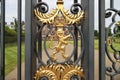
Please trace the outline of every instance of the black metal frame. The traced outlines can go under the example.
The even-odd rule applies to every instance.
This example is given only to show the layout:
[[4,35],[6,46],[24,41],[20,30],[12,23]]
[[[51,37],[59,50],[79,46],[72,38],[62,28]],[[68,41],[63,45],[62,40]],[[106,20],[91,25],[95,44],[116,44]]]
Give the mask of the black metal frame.
[[[81,26],[75,25],[77,24],[71,25],[75,27],[74,30],[75,31],[70,33],[74,36],[74,41],[75,45],[74,46],[75,50],[73,51],[72,55],[74,55],[74,61],[71,62],[75,64],[74,65],[78,64],[81,59],[81,64],[84,69],[85,76],[85,80],[94,80],[94,0],[81,0],[82,8],[84,9],[85,13],[84,21],[82,22]],[[47,65],[42,62],[42,31],[42,27],[46,26],[45,25],[45,24],[42,25],[41,23],[37,21],[33,13],[34,8],[35,10],[35,6],[38,2],[42,2],[42,0],[25,0],[25,7],[26,11],[25,16],[26,14],[25,23],[26,21],[25,26],[25,50],[25,80],[33,80],[34,75],[39,65]],[[115,66],[116,62],[111,59],[110,54],[107,49],[108,47],[108,46],[107,42],[109,29],[112,27],[115,22],[115,19],[116,15],[120,15],[120,11],[114,8],[114,0],[110,0],[110,8],[106,10],[105,9],[105,0],[99,0],[99,43],[99,80],[105,80],[106,78],[106,73],[109,77],[110,75],[110,80],[114,80],[114,76],[118,74],[120,74],[120,70],[115,68]],[[0,41],[0,80],[5,80],[5,0],[0,0],[1,2],[1,27]],[[17,80],[21,80],[22,79],[21,76],[21,57],[21,30],[22,32],[21,25],[21,19],[22,13],[21,15],[22,9],[22,0],[18,0],[18,30],[17,28],[18,34],[18,39],[17,37],[18,45],[17,71],[18,69],[17,77],[18,75]],[[78,33],[81,35],[82,45],[81,44],[82,51],[80,56],[78,56]],[[105,29],[105,17],[108,18],[112,16],[113,17],[112,19],[112,23],[109,26],[106,32]],[[112,66],[108,67],[106,67],[105,58],[106,55],[112,63]],[[109,13],[106,11],[112,11],[116,13],[113,16],[110,14],[113,14],[109,12]],[[107,74],[108,71],[109,73],[111,69],[115,71],[116,72],[112,73]],[[74,0],[73,3],[78,3],[78,0]],[[111,45],[110,45],[112,49],[114,49],[114,52],[116,51],[113,46]],[[117,59],[116,55],[118,54],[114,53],[113,57],[114,56]],[[116,33],[112,36],[111,40],[113,37]],[[38,52],[36,49],[38,46]],[[67,62],[66,60],[65,62],[61,62],[63,63]],[[71,59],[67,60],[70,61],[71,61]],[[44,46],[46,45],[44,42]],[[35,43],[38,42],[38,44]],[[38,62],[37,60],[38,57]]]

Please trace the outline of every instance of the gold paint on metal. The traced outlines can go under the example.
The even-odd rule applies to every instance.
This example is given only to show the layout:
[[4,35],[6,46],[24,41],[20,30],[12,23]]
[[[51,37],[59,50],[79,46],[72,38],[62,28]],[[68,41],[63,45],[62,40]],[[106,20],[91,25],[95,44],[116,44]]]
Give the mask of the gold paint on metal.
[[120,60],[117,60],[115,61],[120,63]]
[[54,56],[61,51],[62,53],[62,57],[65,59],[69,58],[67,57],[69,56],[65,55],[65,47],[68,43],[66,40],[72,35],[66,35],[68,36],[64,35],[64,33],[63,28],[58,28],[57,31],[57,35],[56,33],[58,41],[57,47],[56,45],[54,48],[49,47],[51,48],[49,49],[53,49],[51,50],[55,49],[55,52],[52,53],[54,54],[50,57],[55,61],[58,59]]
[[64,9],[63,4],[64,4],[64,0],[57,0],[57,8],[50,11],[50,13],[42,13],[37,10],[39,9],[34,9],[35,16],[39,19],[40,22],[53,25],[57,27],[57,34],[56,34],[58,39],[58,43],[57,46],[56,46],[53,48],[50,49],[55,49],[55,52],[52,53],[54,54],[50,57],[55,61],[57,60],[55,56],[55,54],[60,53],[58,52],[62,51],[62,57],[65,59],[69,58],[67,57],[69,56],[65,55],[65,47],[68,43],[67,44],[67,39],[71,36],[69,35],[64,35],[65,31],[63,31],[63,27],[70,24],[80,23],[84,15],[84,11],[82,11],[76,14],[70,14],[70,13],[69,11]]
[[65,20],[65,22],[64,23],[68,25],[70,24],[79,23],[80,23],[80,22],[82,19],[84,15],[84,11],[82,11],[77,14],[72,14],[67,10],[65,10],[63,6],[64,2],[63,0],[57,0],[57,8],[50,11],[50,13],[42,13],[37,10],[39,9],[34,9],[35,16],[39,19],[39,21],[43,23],[50,24],[54,25],[54,22],[56,22],[55,17],[56,19],[56,17],[61,15]]
[[112,45],[112,40],[111,39],[107,39],[107,43],[109,46]]
[[45,77],[45,76],[50,80],[70,80],[71,77],[75,75],[76,75],[81,78],[84,78],[83,69],[81,67],[77,66],[76,66],[65,64],[64,65],[60,64],[56,65],[58,64],[51,64],[53,65],[42,66],[38,69],[36,73],[34,78],[35,80],[39,80],[41,77]]
[[[38,9],[34,9],[34,13],[38,20],[42,23],[53,25],[57,27],[56,36],[58,40],[58,44],[52,48],[53,47],[49,47],[53,50],[55,50],[51,56],[51,58],[55,61],[58,59],[54,56],[58,53],[61,52],[62,57],[65,59],[69,58],[67,57],[69,56],[65,55],[65,48],[68,43],[67,40],[67,39],[72,36],[69,34],[70,35],[65,35],[65,31],[63,29],[64,26],[69,25],[76,24],[80,23],[84,16],[84,11],[81,11],[76,14],[72,14],[67,10],[65,10],[63,6],[64,2],[64,0],[57,0],[57,8],[52,10],[48,13],[44,13],[40,12],[39,11]],[[75,75],[78,75],[76,76],[84,78],[83,69],[82,70],[80,66],[69,65],[67,64],[50,64],[52,65],[42,66],[37,71],[34,78],[36,80],[38,80],[43,77],[47,77],[50,80],[70,80],[71,77]],[[51,34],[50,38],[52,36]],[[53,41],[52,39],[51,42]]]
[[116,24],[119,28],[120,26],[120,21],[119,21],[117,22],[116,22],[115,26]]

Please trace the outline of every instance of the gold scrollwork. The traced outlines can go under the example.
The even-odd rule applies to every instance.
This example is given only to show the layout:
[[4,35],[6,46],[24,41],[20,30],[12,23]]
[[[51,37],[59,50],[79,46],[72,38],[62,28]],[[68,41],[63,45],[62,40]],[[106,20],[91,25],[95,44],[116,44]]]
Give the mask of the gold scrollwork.
[[51,64],[53,65],[48,65],[44,67],[42,65],[39,69],[38,71],[37,69],[37,71],[34,78],[36,79],[34,80],[39,80],[40,78],[45,76],[50,80],[70,80],[72,76],[76,75],[81,78],[84,78],[83,70],[80,66],[76,66],[65,64],[64,65],[60,64],[56,65],[58,64]]

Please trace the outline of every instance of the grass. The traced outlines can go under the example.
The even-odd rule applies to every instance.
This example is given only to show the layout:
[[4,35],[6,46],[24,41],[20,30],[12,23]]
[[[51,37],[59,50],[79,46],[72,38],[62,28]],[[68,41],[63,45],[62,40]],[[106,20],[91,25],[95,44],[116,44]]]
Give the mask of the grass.
[[[98,44],[99,45],[98,39],[95,39],[94,42],[94,49],[96,50],[100,49],[99,48]],[[115,42],[113,42],[113,46],[114,46],[116,50],[120,50],[120,41],[119,43]],[[112,47],[108,46],[108,49],[110,53],[111,53],[115,52],[110,48]],[[81,46],[81,42],[79,40],[78,44],[79,48]],[[69,44],[73,44],[73,41],[69,41],[68,40]]]
[[[16,68],[17,64],[17,43],[8,43],[10,44],[6,44],[5,47],[5,73],[6,75],[10,72]],[[22,61],[24,61],[25,53],[25,46],[23,42],[22,44]],[[49,45],[49,42],[48,40],[46,48],[47,47],[48,49]],[[43,42],[42,45],[43,46]],[[41,48],[43,49],[43,47]]]
[[98,44],[99,46],[98,42],[99,44],[98,40],[94,40],[94,47],[97,51],[99,47]]
[[[120,50],[120,42],[112,42],[113,47],[117,50]],[[94,40],[94,47],[97,51],[99,47],[98,44],[99,46],[98,42],[99,44],[98,40]],[[114,52],[110,45],[108,45],[108,50],[110,53],[114,53]]]
[[[97,51],[98,49],[98,40],[94,40],[94,47]],[[81,41],[78,41],[78,45],[80,48],[81,44]],[[68,41],[69,44],[73,44],[73,41]]]
[[[5,47],[6,45],[5,50],[5,73],[6,75],[14,69],[16,68],[17,62],[17,43],[12,43],[14,44],[10,43],[12,44],[6,44]],[[24,47],[24,43],[22,43],[22,61],[24,61],[24,51],[25,51]]]
[[[115,50],[120,51],[120,39],[114,39],[114,41],[112,41],[112,46],[113,46]],[[112,51],[110,44],[108,47],[108,50],[112,53],[114,53],[113,49]],[[118,53],[119,55],[119,52]]]
[[[6,57],[5,62],[5,67],[6,65],[5,70],[6,75],[14,69],[16,68],[17,62],[17,44],[15,43],[11,44],[6,44],[5,47],[6,45],[5,50],[5,59]],[[24,61],[24,57],[25,49],[24,43],[22,43],[22,61]],[[95,45],[94,46],[94,47],[97,51],[99,47],[98,46],[98,40],[94,40]],[[112,45],[116,47],[116,49],[120,49],[120,43],[118,44],[119,43],[115,43]],[[47,48],[51,45],[49,41],[47,41]],[[73,41],[69,41],[68,40],[69,44],[73,44]],[[113,50],[109,47],[108,49],[109,49],[112,54]],[[79,43],[81,43],[79,40],[78,45],[78,46],[82,45]],[[43,46],[43,45],[42,44],[42,46]]]

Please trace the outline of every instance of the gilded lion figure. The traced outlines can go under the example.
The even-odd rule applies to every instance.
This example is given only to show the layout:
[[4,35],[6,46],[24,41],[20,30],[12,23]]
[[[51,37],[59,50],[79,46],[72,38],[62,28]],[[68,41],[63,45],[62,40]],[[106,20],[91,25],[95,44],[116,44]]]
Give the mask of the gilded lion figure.
[[58,39],[58,43],[57,46],[56,46],[53,48],[50,47],[52,50],[55,49],[55,53],[54,51],[53,54],[51,56],[52,59],[56,61],[57,60],[55,56],[55,55],[61,51],[63,52],[61,53],[63,58],[66,59],[69,57],[66,55],[65,54],[65,47],[68,43],[66,40],[71,36],[69,35],[65,36],[64,33],[63,29],[62,28],[58,28],[57,33],[58,34],[56,34]]

